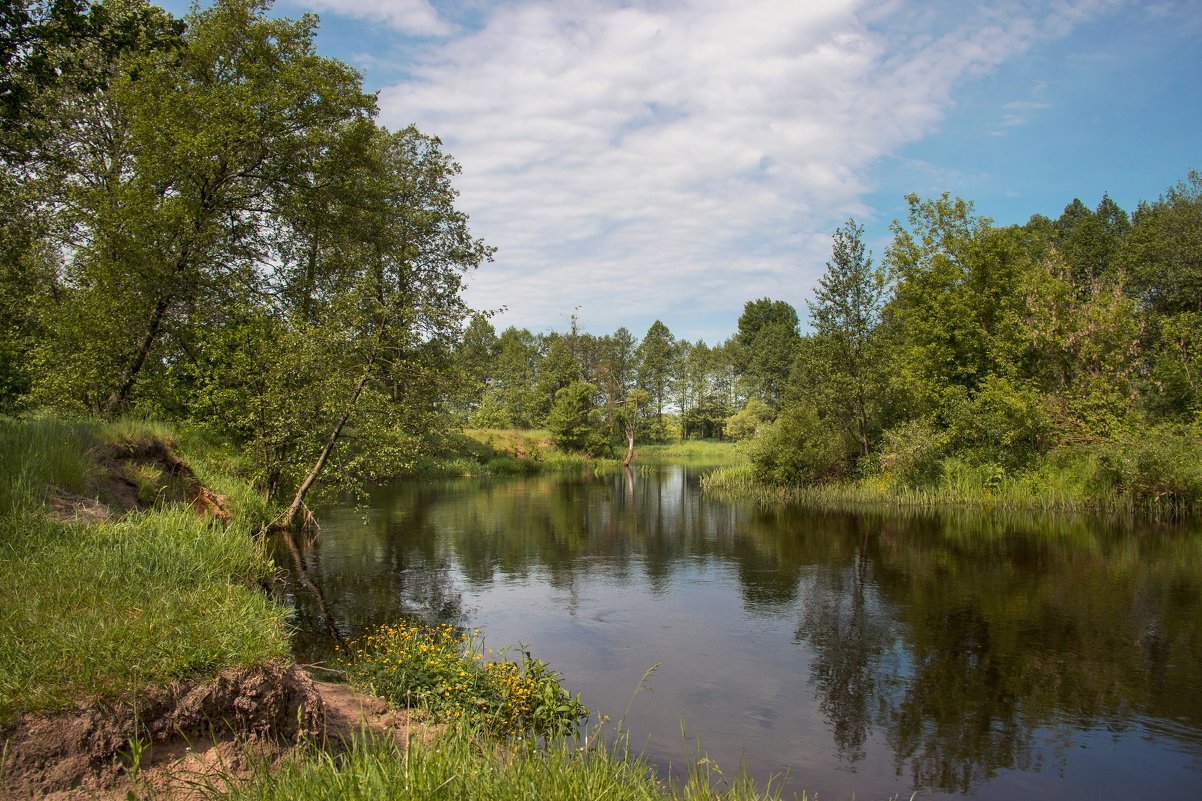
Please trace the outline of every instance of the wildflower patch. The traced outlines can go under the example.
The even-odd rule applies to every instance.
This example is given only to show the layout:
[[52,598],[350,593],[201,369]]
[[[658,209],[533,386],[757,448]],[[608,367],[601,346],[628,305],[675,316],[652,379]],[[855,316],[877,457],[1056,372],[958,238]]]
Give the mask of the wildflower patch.
[[577,695],[573,696],[561,686],[559,674],[524,650],[518,650],[519,661],[507,658],[512,651],[486,649],[478,631],[462,632],[448,625],[431,626],[400,624],[380,627],[362,638],[351,642],[340,660],[352,683],[379,695],[395,705],[423,709],[439,720],[479,725],[500,736],[536,735],[546,737],[569,734],[590,714]]

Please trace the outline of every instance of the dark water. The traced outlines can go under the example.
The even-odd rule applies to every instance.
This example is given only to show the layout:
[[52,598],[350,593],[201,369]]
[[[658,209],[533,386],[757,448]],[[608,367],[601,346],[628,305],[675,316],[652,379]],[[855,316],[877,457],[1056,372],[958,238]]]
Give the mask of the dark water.
[[[663,770],[686,761],[681,726],[730,775],[745,760],[758,779],[779,776],[788,796],[804,789],[821,799],[972,796],[983,799],[1202,799],[1202,533],[1197,525],[1181,527],[1088,519],[959,514],[835,513],[724,504],[700,497],[696,473],[675,467],[635,474],[402,484],[374,494],[367,509],[326,508],[321,534],[303,554],[311,577],[325,595],[330,616],[345,634],[407,615],[481,629],[491,646],[524,643],[556,669],[591,708],[625,720],[633,739]],[[325,658],[330,640],[310,592],[295,590],[298,647],[303,661]],[[648,690],[633,694],[644,672],[655,664]]]

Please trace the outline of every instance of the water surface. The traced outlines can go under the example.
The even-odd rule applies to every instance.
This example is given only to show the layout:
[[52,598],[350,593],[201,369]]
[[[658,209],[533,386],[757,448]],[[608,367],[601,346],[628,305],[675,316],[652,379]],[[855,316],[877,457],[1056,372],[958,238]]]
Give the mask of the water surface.
[[[660,468],[625,474],[405,483],[375,492],[366,507],[336,506],[322,514],[322,532],[303,553],[310,577],[325,595],[329,618],[347,636],[405,616],[481,629],[490,646],[524,643],[559,671],[591,708],[624,720],[633,740],[664,772],[686,761],[681,729],[729,773],[745,761],[756,776],[823,799],[970,796],[983,799],[1202,799],[1202,533],[1194,526],[1016,515],[843,513],[722,503],[700,496],[697,473],[683,468]],[[305,589],[292,591],[302,661],[326,659],[331,645],[323,614]],[[645,691],[634,694],[645,671],[657,665]]]

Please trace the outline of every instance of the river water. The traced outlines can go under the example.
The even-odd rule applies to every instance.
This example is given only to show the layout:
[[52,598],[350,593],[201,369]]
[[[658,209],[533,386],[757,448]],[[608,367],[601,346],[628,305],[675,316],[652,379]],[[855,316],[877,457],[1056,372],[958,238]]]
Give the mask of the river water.
[[1202,799],[1202,528],[1088,518],[948,513],[832,512],[723,503],[701,496],[695,470],[663,466],[630,473],[404,483],[374,492],[364,508],[348,504],[323,509],[321,534],[302,548],[308,575],[325,597],[324,612],[305,588],[290,589],[300,661],[328,659],[331,621],[345,636],[404,617],[480,629],[490,647],[522,643],[551,665],[593,710],[623,721],[634,751],[643,750],[663,774],[680,770],[698,746],[730,776],[744,763],[757,779],[823,799],[950,798],[1008,799]]

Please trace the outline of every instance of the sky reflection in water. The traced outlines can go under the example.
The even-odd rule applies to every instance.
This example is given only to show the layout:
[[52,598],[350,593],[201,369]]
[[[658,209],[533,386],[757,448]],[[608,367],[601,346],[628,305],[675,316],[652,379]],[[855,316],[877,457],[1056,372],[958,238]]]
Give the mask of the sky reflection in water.
[[[333,507],[304,559],[340,630],[349,635],[405,615],[481,628],[491,646],[525,644],[554,667],[593,709],[625,720],[635,750],[642,748],[663,768],[684,762],[681,726],[728,772],[745,760],[759,779],[785,773],[786,794],[804,789],[829,799],[973,794],[976,798],[1196,798],[1202,796],[1202,535],[1197,526],[1135,525],[1094,519],[971,514],[834,513],[725,504],[700,497],[696,474],[681,467],[635,473],[405,484],[376,492],[367,508]],[[304,661],[324,658],[329,647],[315,603],[303,590],[294,592],[299,653]],[[633,695],[645,670],[658,663],[647,690]]]

